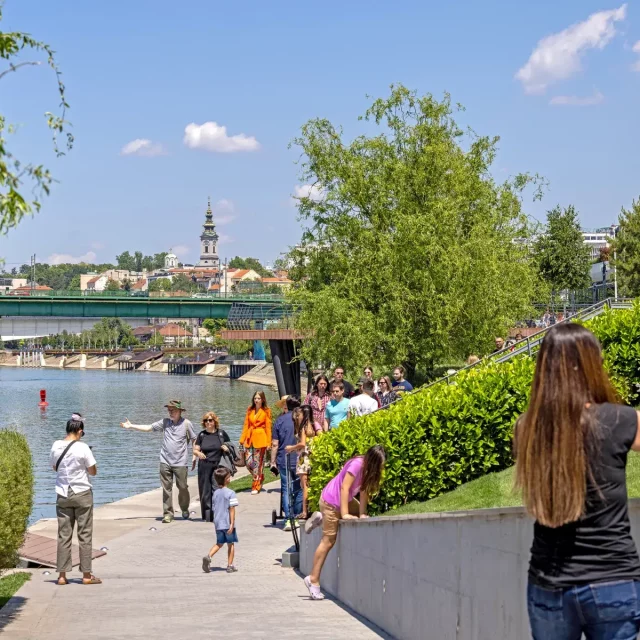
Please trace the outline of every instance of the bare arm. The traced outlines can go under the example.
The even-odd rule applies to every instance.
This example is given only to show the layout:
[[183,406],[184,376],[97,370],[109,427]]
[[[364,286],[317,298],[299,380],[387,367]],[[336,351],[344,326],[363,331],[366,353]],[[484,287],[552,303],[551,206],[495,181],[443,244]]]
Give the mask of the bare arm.
[[342,519],[355,519],[356,517],[349,514],[349,490],[353,484],[355,476],[349,472],[347,472],[342,483],[340,501],[340,511]]
[[637,414],[637,427],[636,436],[633,443],[631,447],[632,450],[636,451],[640,451],[640,411],[638,411]]
[[272,468],[276,467],[277,453],[279,442],[277,439],[272,439],[271,448],[271,468]]
[[369,497],[366,491],[360,490],[360,507],[359,512],[360,518],[364,518],[368,517],[367,511],[369,499]]
[[323,424],[323,430],[324,432],[328,432],[329,430],[329,423],[325,416],[325,418]]
[[235,527],[235,506],[230,506],[229,508],[230,522],[230,527],[228,531],[230,535],[233,531]]
[[142,432],[151,432],[153,429],[152,425],[136,425],[131,423],[127,417],[125,421],[120,423],[121,427],[127,429],[131,429]]
[[88,475],[92,476],[96,476],[97,474],[97,464],[96,466],[95,464],[90,467],[87,468],[87,471]]

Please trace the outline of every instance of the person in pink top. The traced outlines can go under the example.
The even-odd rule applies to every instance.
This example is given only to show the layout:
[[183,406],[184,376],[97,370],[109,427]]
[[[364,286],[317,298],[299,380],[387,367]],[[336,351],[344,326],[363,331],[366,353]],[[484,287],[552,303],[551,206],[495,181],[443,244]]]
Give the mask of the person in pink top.
[[[321,600],[325,598],[320,589],[320,575],[325,561],[337,538],[340,519],[366,518],[369,498],[378,492],[386,458],[385,449],[380,445],[375,445],[369,449],[365,455],[355,457],[347,461],[339,473],[323,489],[320,501],[320,511],[313,514],[306,523],[305,530],[308,534],[322,523],[323,535],[314,555],[312,571],[304,580],[312,599]],[[360,500],[355,499],[359,493]]]

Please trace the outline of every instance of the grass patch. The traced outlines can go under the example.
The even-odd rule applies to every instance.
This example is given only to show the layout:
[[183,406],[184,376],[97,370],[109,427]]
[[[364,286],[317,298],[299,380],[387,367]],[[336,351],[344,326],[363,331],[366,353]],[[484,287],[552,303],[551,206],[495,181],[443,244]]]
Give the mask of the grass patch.
[[[460,486],[456,489],[424,502],[412,502],[382,515],[388,516],[478,509],[517,506],[522,504],[520,496],[513,489],[513,467],[502,472],[492,473]],[[635,498],[640,497],[640,453],[630,452],[627,467],[627,486],[629,498]]]
[[[253,479],[250,474],[231,481],[229,485],[230,489],[236,492],[246,491],[251,489]],[[265,468],[264,473],[264,484],[272,482],[278,479],[269,469]]]
[[31,579],[31,573],[19,572],[0,578],[0,610],[20,588],[24,584]]

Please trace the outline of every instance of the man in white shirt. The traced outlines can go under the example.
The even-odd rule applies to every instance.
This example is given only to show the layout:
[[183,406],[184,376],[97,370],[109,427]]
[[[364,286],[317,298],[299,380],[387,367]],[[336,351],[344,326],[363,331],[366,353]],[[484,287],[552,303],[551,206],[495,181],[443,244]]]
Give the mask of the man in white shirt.
[[190,441],[192,447],[196,440],[196,436],[192,423],[181,415],[184,409],[180,400],[171,400],[166,406],[170,416],[149,425],[136,425],[131,423],[128,418],[120,425],[126,429],[132,429],[143,432],[162,431],[163,435],[163,443],[160,453],[160,475],[163,492],[163,523],[171,523],[174,519],[173,496],[173,478],[175,477],[176,485],[178,489],[178,500],[183,519],[188,519],[190,515],[189,509],[190,499],[187,481],[188,475],[188,464],[191,458],[187,446]]
[[350,399],[349,403],[348,412],[349,417],[366,415],[378,410],[378,403],[374,397],[374,384],[372,380],[365,380],[362,384],[362,393]]
[[68,585],[66,573],[72,570],[72,541],[74,522],[77,523],[77,534],[79,546],[80,569],[83,574],[82,584],[100,584],[101,580],[91,574],[92,555],[93,501],[92,487],[88,476],[95,476],[97,472],[96,461],[90,448],[79,440],[84,436],[84,420],[80,414],[73,414],[66,426],[67,438],[54,442],[50,454],[50,465],[57,474],[56,483],[57,502],[56,509],[58,524],[57,567],[59,574],[58,585]]

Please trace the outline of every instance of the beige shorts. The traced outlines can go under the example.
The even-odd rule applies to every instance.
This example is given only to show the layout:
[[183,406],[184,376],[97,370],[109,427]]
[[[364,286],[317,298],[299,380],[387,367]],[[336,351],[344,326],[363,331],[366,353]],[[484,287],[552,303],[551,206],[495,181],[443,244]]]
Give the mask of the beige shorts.
[[[323,516],[323,536],[327,537],[334,543],[338,535],[339,522],[341,518],[340,511],[334,507],[325,503],[322,499],[318,505]],[[349,504],[349,513],[355,516],[359,516],[359,511],[360,505],[357,499],[353,499]]]

